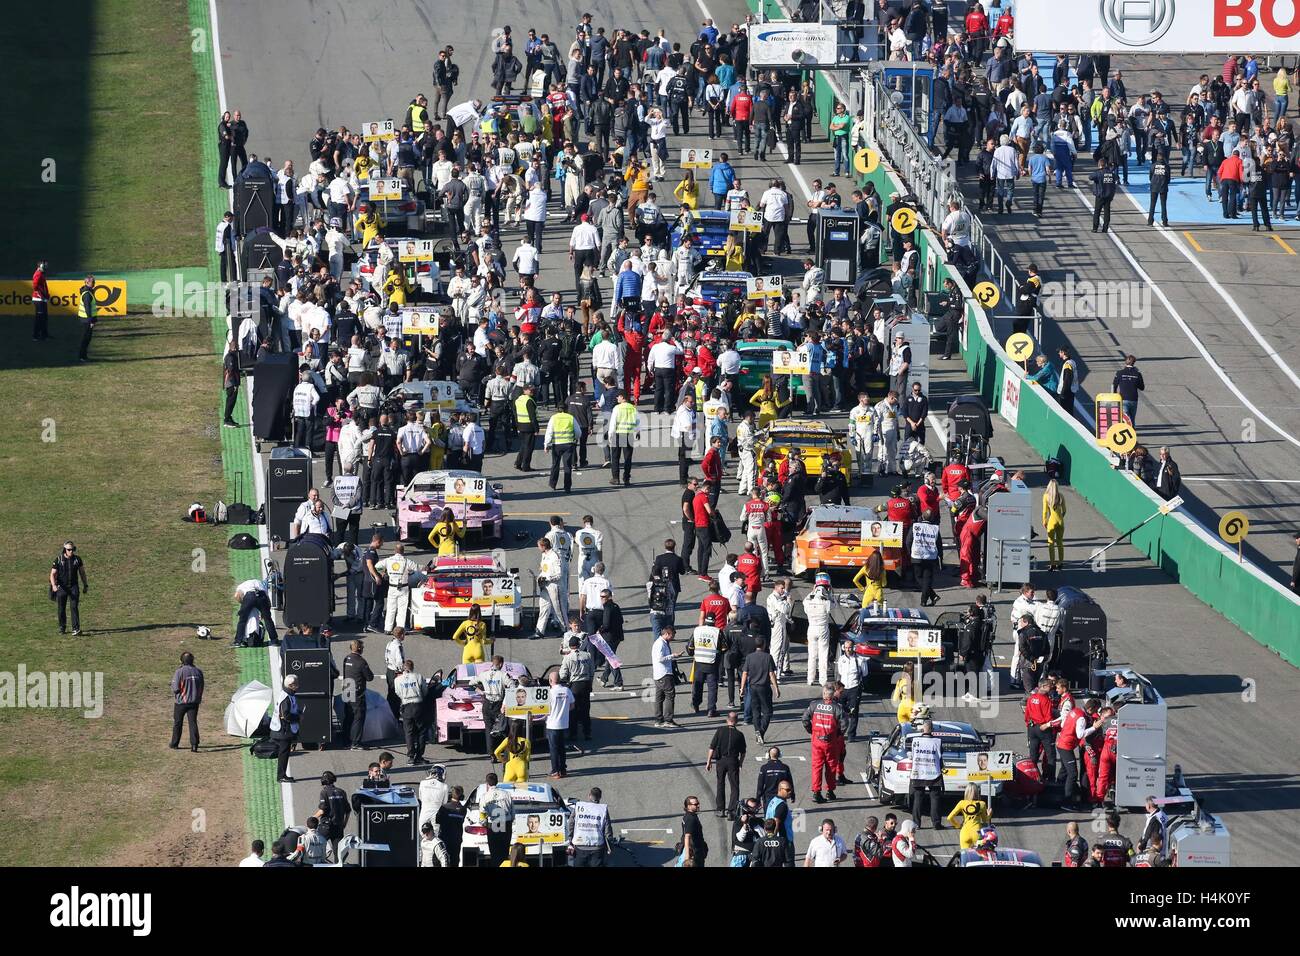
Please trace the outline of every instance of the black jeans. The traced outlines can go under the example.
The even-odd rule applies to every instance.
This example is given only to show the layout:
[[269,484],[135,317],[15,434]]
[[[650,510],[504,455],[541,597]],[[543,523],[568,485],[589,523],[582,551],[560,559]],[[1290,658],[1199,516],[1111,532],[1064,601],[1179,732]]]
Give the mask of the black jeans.
[[79,358],[83,360],[88,359],[88,351],[94,331],[94,324],[90,322],[83,322],[83,333],[79,348]]
[[370,463],[369,480],[368,502],[372,507],[379,508],[392,509],[394,502],[394,478],[391,459],[385,458],[377,458]]
[[33,335],[33,339],[44,339],[48,338],[48,304],[43,301],[33,302],[34,308]]
[[238,386],[226,387],[225,409],[224,410],[223,422],[228,423],[234,422],[233,415],[237,400],[239,390]]
[[57,592],[57,601],[58,621],[60,632],[65,631],[67,626],[67,611],[69,604],[71,609],[71,621],[73,630],[80,630],[79,611],[79,590],[59,588]]
[[621,465],[621,479],[624,485],[630,483],[633,448],[629,445],[622,445],[617,443],[610,446],[610,463],[611,477],[615,480],[620,479],[620,463]]
[[575,443],[552,444],[551,452],[552,460],[549,479],[549,485],[553,490],[557,488],[561,470],[563,470],[563,489],[566,494],[571,490],[575,448]]
[[[715,808],[720,811],[734,811],[738,805],[739,797],[739,785],[740,763],[738,757],[723,757],[716,760],[716,781]],[[725,799],[728,781],[730,784],[731,798],[729,802]]]
[[707,708],[709,712],[716,712],[717,706],[719,676],[717,662],[710,664],[704,664],[696,663],[692,683],[691,703],[694,710],[699,709],[705,697],[705,690],[707,686]]
[[282,780],[288,777],[288,765],[294,741],[292,734],[278,731],[274,736],[277,748],[277,781]]
[[932,596],[938,597],[933,588],[936,560],[916,560],[913,564],[918,587],[921,592],[921,599],[923,603]]
[[749,153],[751,146],[751,120],[734,120],[733,123],[737,149],[740,153],[745,154]]
[[424,729],[420,719],[421,704],[416,703],[402,704],[401,711],[401,717],[405,738],[408,760],[412,762],[418,761],[423,757],[424,743]]
[[746,690],[750,704],[750,713],[752,725],[756,733],[760,736],[765,736],[773,714],[773,698],[770,684],[760,685],[747,685]]
[[361,746],[367,710],[364,694],[359,688],[356,701],[344,703],[343,732],[344,739],[349,739],[351,746],[357,747]]
[[690,456],[692,445],[686,437],[678,437],[678,457],[679,483],[684,486],[689,478],[690,467],[692,463]]
[[1043,778],[1045,783],[1055,779],[1055,748],[1050,732],[1041,730],[1035,725],[1029,725],[1027,729],[1028,757],[1037,765],[1047,765],[1043,768],[1046,772]]
[[845,688],[841,697],[841,705],[848,718],[847,739],[851,742],[856,739],[858,730],[859,710],[862,690],[861,685],[851,688]]
[[592,686],[590,681],[582,681],[573,683],[570,688],[574,696],[572,719],[572,725],[575,730],[580,728],[583,734],[584,740],[590,740],[592,724],[591,711],[591,702]]
[[929,797],[929,808],[932,825],[936,830],[942,825],[942,821],[939,810],[940,798],[943,792],[943,782],[942,777],[931,781],[915,780],[911,782],[911,815],[914,823],[919,827],[921,823],[923,797],[928,791]]
[[655,413],[669,413],[673,412],[672,405],[676,370],[671,368],[665,369],[656,368],[654,371]]
[[1068,804],[1076,802],[1080,796],[1078,784],[1079,779],[1077,755],[1075,751],[1057,747],[1057,780],[1064,783],[1063,799]]
[[708,576],[708,568],[711,556],[711,528],[695,526],[696,550],[696,574],[703,576]]
[[170,745],[173,748],[179,747],[183,722],[188,721],[188,730],[191,749],[198,749],[200,740],[197,722],[199,703],[175,703],[173,713],[173,727]]
[[606,867],[606,859],[607,853],[604,846],[592,847],[576,846],[571,861],[571,867]]
[[519,434],[521,442],[516,458],[515,467],[520,470],[532,470],[531,460],[535,442],[536,428],[519,428]]

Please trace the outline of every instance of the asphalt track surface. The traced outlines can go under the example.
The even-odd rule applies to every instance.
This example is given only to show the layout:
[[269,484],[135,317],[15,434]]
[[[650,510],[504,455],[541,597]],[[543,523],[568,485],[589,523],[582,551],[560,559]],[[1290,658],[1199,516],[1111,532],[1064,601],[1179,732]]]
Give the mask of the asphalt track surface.
[[[1300,788],[1290,730],[1300,718],[1294,670],[1204,606],[1124,544],[1110,550],[1105,574],[1090,572],[1087,557],[1114,534],[1100,516],[1068,490],[1067,571],[1036,583],[1073,583],[1095,595],[1109,615],[1112,657],[1150,676],[1170,701],[1169,761],[1181,763],[1196,790],[1232,830],[1234,863],[1280,864],[1278,836],[1300,832]],[[487,98],[488,63],[478,56],[492,27],[508,22],[521,34],[531,25],[566,40],[583,9],[592,11],[598,25],[666,26],[686,40],[702,16],[696,3],[680,0],[659,5],[652,17],[627,4],[572,2],[456,6],[454,23],[442,4],[384,5],[361,15],[347,4],[288,2],[271,5],[217,0],[227,102],[243,110],[252,130],[252,151],[306,163],[306,143],[315,128],[398,113],[415,92],[428,90],[432,49],[451,42],[462,64],[462,93]],[[638,449],[633,488],[612,489],[605,473],[593,468],[576,477],[572,497],[550,493],[543,474],[521,477],[501,455],[487,458],[484,472],[505,484],[509,563],[524,572],[537,566],[534,542],[551,514],[563,514],[570,530],[589,512],[606,535],[606,561],[627,621],[628,638],[621,647],[628,695],[596,694],[593,700],[594,741],[569,759],[569,776],[558,788],[565,797],[582,797],[592,785],[603,788],[621,844],[610,865],[665,866],[680,832],[681,802],[688,793],[701,796],[711,865],[725,865],[730,826],[712,816],[714,779],[702,769],[708,742],[719,721],[691,715],[687,690],[676,697],[680,730],[654,730],[651,702],[638,693],[649,684],[650,637],[643,592],[646,568],[665,536],[681,537],[673,518],[679,491],[672,449]],[[831,816],[850,840],[868,813],[884,813],[858,784],[842,787],[837,803],[818,807],[809,800],[809,741],[798,720],[813,692],[803,682],[805,655],[796,644],[793,679],[784,683],[767,741],[780,746],[795,775],[799,808],[812,815],[796,844],[801,854],[821,817]],[[293,819],[300,822],[316,806],[319,773],[332,769],[351,793],[378,747],[360,753],[336,749],[296,754],[291,762]],[[1008,812],[994,806],[1002,845],[1027,847],[1056,859],[1069,815],[1051,810]],[[976,709],[953,706],[940,714],[1001,734],[1001,745],[1024,752],[1023,724],[1016,696],[1007,694]],[[431,744],[426,755],[447,765],[447,781],[472,789],[491,768],[486,757]],[[542,287],[567,289],[573,278],[566,257],[567,231],[554,219],[544,242]],[[425,675],[460,662],[460,649],[449,641],[416,635],[407,639],[408,652]],[[938,410],[968,388],[960,364],[932,358],[931,405]],[[1005,426],[994,438],[994,450],[1012,467],[1025,467],[1032,485],[1042,485],[1041,461]],[[501,642],[496,651],[539,672],[557,661],[556,640]],[[893,728],[889,702],[869,694],[863,700],[861,735]],[[743,160],[737,170],[744,181],[782,174],[798,200],[800,186],[788,167]],[[821,143],[805,149],[801,174],[808,180],[831,171],[829,148]],[[958,587],[950,555],[938,611],[963,607],[972,596]],[[956,845],[956,831],[930,832],[927,823],[919,841],[945,859]],[[678,623],[691,622],[704,585],[690,577],[679,604]],[[398,739],[395,783],[416,785],[425,771],[407,767]],[[383,635],[367,635],[366,656],[382,682]],[[864,739],[849,748],[848,775],[856,781],[867,760]],[[719,23],[743,18],[743,4],[708,2]],[[759,748],[751,738],[741,794],[752,793]],[[997,654],[1004,669],[1010,655],[1007,626],[1000,622]],[[855,495],[855,504],[882,502],[888,490],[878,481],[870,494]],[[342,629],[332,643],[340,663],[354,634]],[[890,590],[891,604],[915,604],[915,592]],[[1004,623],[1013,593],[993,595]],[[531,766],[534,779],[549,773],[544,753]],[[740,503],[728,478],[722,500]],[[1122,829],[1134,837],[1141,821],[1129,818]],[[368,511],[362,528],[389,516]],[[507,230],[505,244],[511,253],[519,237]],[[793,274],[798,264],[790,257],[781,271]],[[680,145],[706,145],[698,134]]]
[[[1017,211],[1009,215],[981,214],[987,230],[1020,273],[1032,262],[1047,283],[1116,282],[1129,299],[1113,298],[1095,308],[1082,302],[1045,326],[1042,345],[1059,369],[1056,349],[1067,341],[1080,367],[1083,405],[1091,410],[1093,395],[1112,391],[1112,379],[1127,352],[1136,355],[1147,385],[1136,417],[1139,438],[1153,454],[1167,444],[1185,477],[1183,492],[1190,511],[1214,533],[1224,512],[1243,511],[1251,521],[1244,557],[1285,585],[1296,553],[1294,534],[1300,530],[1300,339],[1295,285],[1300,281],[1300,223],[1274,221],[1274,233],[1251,231],[1248,211],[1239,220],[1222,220],[1216,189],[1213,202],[1204,200],[1203,175],[1190,182],[1196,207],[1170,202],[1170,228],[1148,227],[1146,191],[1121,192],[1112,203],[1111,235],[1092,234],[1091,156],[1080,156],[1074,191],[1049,186],[1043,218],[1033,218],[1027,183],[1018,183]],[[1214,57],[1113,57],[1112,68],[1122,70],[1131,101],[1141,92],[1159,89],[1176,112],[1201,73],[1217,74],[1222,66]],[[978,195],[972,171],[963,178],[969,198]],[[998,324],[1009,335],[1010,319]]]

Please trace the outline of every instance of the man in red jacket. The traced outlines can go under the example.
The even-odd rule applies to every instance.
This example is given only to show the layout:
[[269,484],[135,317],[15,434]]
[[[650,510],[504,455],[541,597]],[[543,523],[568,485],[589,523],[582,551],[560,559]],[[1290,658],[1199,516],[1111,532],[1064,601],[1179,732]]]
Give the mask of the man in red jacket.
[[989,25],[986,15],[981,4],[972,4],[970,10],[965,17],[964,28],[968,37],[970,57],[977,62],[981,62],[988,43],[989,31]]
[[710,445],[701,462],[701,467],[708,492],[710,504],[716,506],[720,494],[723,475],[723,468],[721,454],[722,438],[716,436],[710,440]]
[[1051,741],[1050,727],[1054,718],[1052,702],[1048,692],[1050,681],[1045,677],[1029,696],[1024,705],[1024,718],[1026,726],[1028,745],[1028,756],[1043,772],[1042,780],[1046,783],[1055,779],[1055,755]]
[[46,278],[47,264],[43,259],[37,265],[32,277],[32,299],[34,310],[33,339],[39,341],[48,339],[48,314],[49,292]]
[[1079,786],[1077,751],[1090,722],[1083,708],[1074,703],[1068,712],[1060,718],[1060,729],[1055,740],[1058,762],[1058,776],[1064,783],[1063,806],[1067,809],[1075,809],[1079,807],[1081,792]]
[[[843,707],[834,699],[835,689],[833,684],[828,683],[823,686],[822,699],[809,704],[803,715],[802,722],[805,730],[810,733],[812,749],[811,785],[814,802],[819,803],[835,799],[836,777],[834,766],[834,755],[838,752],[846,727],[846,717]],[[822,796],[824,776],[826,796]]]
[[1234,219],[1239,218],[1238,209],[1239,203],[1238,198],[1244,175],[1243,163],[1238,151],[1224,159],[1218,170],[1220,184],[1223,215],[1225,219]]
[[751,137],[751,120],[753,109],[753,100],[746,83],[742,81],[732,100],[729,111],[733,124],[737,149],[742,155],[750,153]]

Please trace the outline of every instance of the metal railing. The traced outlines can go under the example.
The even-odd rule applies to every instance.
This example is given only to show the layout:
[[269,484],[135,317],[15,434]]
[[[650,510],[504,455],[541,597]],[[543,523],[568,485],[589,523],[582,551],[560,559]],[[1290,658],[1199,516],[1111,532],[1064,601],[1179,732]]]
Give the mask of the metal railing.
[[[870,137],[883,156],[894,166],[932,227],[938,229],[948,214],[948,204],[954,199],[963,206],[971,218],[971,242],[984,271],[1008,299],[1013,296],[1021,280],[989,237],[981,220],[967,205],[959,187],[955,163],[936,156],[926,140],[897,105],[901,98],[883,80],[878,68],[860,71],[866,88],[864,99],[864,117]],[[1033,333],[1036,341],[1041,341],[1041,311],[1033,318]]]

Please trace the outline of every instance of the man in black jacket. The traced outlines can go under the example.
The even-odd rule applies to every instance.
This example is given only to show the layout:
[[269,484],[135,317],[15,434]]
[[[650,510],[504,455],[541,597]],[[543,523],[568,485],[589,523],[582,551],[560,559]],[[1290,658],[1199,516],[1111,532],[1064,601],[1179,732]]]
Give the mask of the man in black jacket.
[[1130,354],[1125,356],[1125,365],[1115,373],[1112,384],[1113,390],[1119,394],[1122,401],[1123,411],[1131,424],[1136,424],[1136,414],[1139,398],[1139,392],[1144,391],[1145,386],[1142,374],[1136,367],[1136,357]]
[[1154,488],[1165,500],[1169,500],[1178,495],[1181,487],[1181,472],[1166,446],[1159,449],[1159,458],[1155,465]]
[[452,63],[452,48],[449,46],[438,53],[438,58],[433,71],[434,95],[432,107],[433,119],[441,120],[446,118],[446,113],[451,105],[454,88],[459,79],[459,65]]
[[767,752],[768,760],[758,769],[756,785],[756,795],[760,808],[766,808],[771,799],[777,795],[779,785],[784,781],[793,788],[793,778],[790,766],[782,761],[780,748],[773,746]]
[[798,166],[801,162],[802,133],[808,112],[806,106],[794,90],[790,90],[787,99],[781,110],[781,120],[784,125],[789,163]]
[[350,652],[343,661],[342,675],[344,682],[342,695],[344,712],[342,737],[351,741],[351,750],[361,750],[367,710],[366,695],[368,683],[374,679],[374,675],[363,654],[364,646],[362,640],[354,640],[350,646]]

